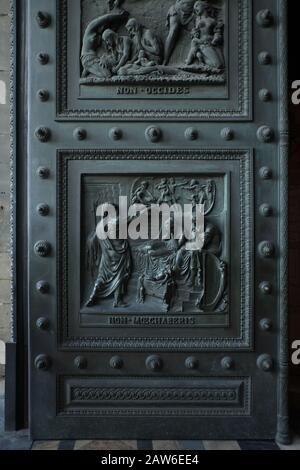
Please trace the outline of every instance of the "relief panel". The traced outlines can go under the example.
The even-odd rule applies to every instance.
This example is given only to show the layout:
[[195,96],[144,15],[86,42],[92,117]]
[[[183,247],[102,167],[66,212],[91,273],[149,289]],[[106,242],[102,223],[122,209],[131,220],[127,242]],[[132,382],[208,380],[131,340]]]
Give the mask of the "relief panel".
[[[251,154],[243,151],[205,152],[181,151],[120,151],[61,151],[58,158],[61,188],[59,206],[59,248],[62,262],[59,266],[63,274],[58,284],[61,295],[59,314],[62,324],[62,343],[71,347],[79,341],[81,346],[106,348],[111,343],[116,347],[156,347],[171,348],[173,344],[212,348],[226,344],[249,347],[251,323],[250,281],[251,273],[251,209],[249,200],[251,187]],[[126,238],[100,240],[96,233],[97,226],[102,219],[97,212],[98,205],[112,204],[116,208],[115,226],[117,233],[122,222],[129,230],[132,223],[137,223],[137,216],[130,216],[119,205],[120,197],[127,197],[128,204],[142,204],[144,208],[142,214],[143,222],[148,224],[148,232],[138,239]],[[204,204],[204,245],[197,250],[191,249],[189,242],[184,236],[177,238],[174,231],[176,217],[187,203],[194,210],[197,204]],[[165,220],[157,218],[155,239],[151,238],[151,223],[156,215],[151,209],[161,204],[173,209]],[[126,174],[119,174],[120,162],[128,157]],[[233,220],[242,220],[242,230],[229,228]],[[231,255],[235,246],[241,246],[240,258]],[[189,161],[183,174],[182,159]],[[174,176],[168,175],[171,162]],[[218,160],[223,160],[223,171],[218,164]]]
[[[167,0],[163,2],[156,0],[95,0],[63,0],[58,3],[58,75],[57,118],[92,118],[107,119],[124,117],[150,119],[155,116],[164,119],[180,118],[193,119],[206,118],[219,119],[250,118],[250,80],[249,41],[251,14],[251,3],[246,0]],[[232,36],[231,22],[240,31]]]
[[250,377],[204,378],[182,378],[178,377],[154,379],[143,377],[114,378],[104,377],[100,379],[91,377],[73,377],[63,376],[58,380],[58,399],[60,416],[134,416],[249,416],[251,399],[251,381]]

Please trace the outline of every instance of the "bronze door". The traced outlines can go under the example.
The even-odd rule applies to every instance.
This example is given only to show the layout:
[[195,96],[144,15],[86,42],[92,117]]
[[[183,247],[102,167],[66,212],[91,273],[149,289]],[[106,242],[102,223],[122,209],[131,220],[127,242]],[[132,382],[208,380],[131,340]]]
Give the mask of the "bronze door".
[[[269,0],[163,0],[120,1],[88,0],[32,0],[25,2],[28,105],[28,159],[29,349],[30,425],[33,438],[162,438],[267,439],[276,437],[283,442],[288,438],[286,383],[286,168],[287,148],[285,27],[286,1]],[[98,205],[108,203],[119,206],[119,198],[127,196],[129,203],[179,205],[203,203],[205,211],[204,244],[201,250],[191,251],[171,235],[168,239],[100,241],[96,235]]]

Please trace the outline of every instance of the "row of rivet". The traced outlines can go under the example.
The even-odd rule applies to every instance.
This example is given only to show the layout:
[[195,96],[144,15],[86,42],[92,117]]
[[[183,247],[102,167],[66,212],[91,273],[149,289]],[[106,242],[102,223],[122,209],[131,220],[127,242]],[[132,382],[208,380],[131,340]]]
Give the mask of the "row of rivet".
[[[158,372],[162,370],[164,366],[163,360],[159,356],[153,355],[146,358],[145,365],[148,370],[154,372]],[[272,358],[266,354],[260,355],[257,360],[257,364],[258,368],[266,372],[272,371],[274,364]],[[51,358],[43,354],[36,357],[35,362],[35,367],[39,370],[45,371],[50,369],[52,362]],[[114,356],[109,360],[109,365],[112,369],[119,370],[124,367],[124,360],[119,356]],[[235,366],[235,361],[230,357],[225,357],[220,361],[221,369],[231,371]],[[199,367],[199,360],[195,357],[191,356],[186,359],[184,365],[189,370],[197,370]],[[83,370],[88,368],[88,360],[82,356],[77,356],[74,360],[74,366],[78,369]],[[39,326],[43,320],[43,325],[46,320],[44,319],[38,319],[38,324]]]
[[[257,139],[262,143],[269,143],[273,141],[275,136],[274,130],[268,126],[261,126],[257,131]],[[156,143],[162,140],[163,136],[162,130],[158,127],[150,126],[145,130],[145,138],[150,143]],[[51,138],[51,130],[45,126],[41,126],[35,130],[35,137],[42,143],[48,142]],[[228,141],[234,140],[235,136],[234,130],[230,128],[223,128],[220,133],[220,136],[223,140]],[[198,130],[194,128],[187,128],[184,133],[185,139],[192,141],[197,140],[199,136]],[[110,139],[115,141],[123,139],[123,131],[119,128],[111,128],[109,131],[109,135]],[[87,138],[87,131],[82,128],[76,128],[73,133],[73,137],[77,140],[82,141]]]
[[[271,11],[267,9],[257,12],[256,20],[258,25],[263,28],[268,28],[274,25],[274,17]],[[260,243],[258,248],[260,256],[265,259],[272,258],[275,254],[275,245],[269,241],[264,241]],[[262,142],[271,142],[274,138],[274,131],[270,128],[266,126],[262,126],[258,131],[257,138]],[[265,371],[271,370],[273,366],[273,360],[269,355],[263,354],[258,359],[257,364],[259,368]],[[258,59],[259,64],[266,66],[272,64],[272,56],[268,51],[259,52]],[[262,217],[271,217],[274,213],[272,206],[264,202],[259,208],[259,212]],[[266,281],[262,281],[259,286],[260,293],[267,296],[272,294],[273,290],[271,283]],[[259,327],[261,331],[266,332],[272,330],[273,324],[269,318],[263,318],[259,323]],[[261,89],[259,92],[259,98],[263,103],[272,100],[272,93],[267,89]],[[260,171],[260,176],[262,180],[269,180],[273,178],[273,173],[271,169],[267,167],[263,167]]]

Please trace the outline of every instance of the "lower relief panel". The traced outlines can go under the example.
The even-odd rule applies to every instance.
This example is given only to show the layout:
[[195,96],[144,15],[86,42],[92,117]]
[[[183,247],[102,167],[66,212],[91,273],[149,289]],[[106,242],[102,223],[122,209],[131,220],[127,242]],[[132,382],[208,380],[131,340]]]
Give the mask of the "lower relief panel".
[[99,378],[87,377],[83,378],[75,377],[60,377],[58,389],[58,415],[81,416],[89,415],[100,416],[169,416],[249,416],[251,399],[251,379],[247,377],[223,378],[150,378],[138,377],[115,378],[105,377]]
[[[61,265],[57,271],[62,274],[58,284],[61,293],[59,306],[60,336],[63,347],[91,349],[191,349],[235,347],[247,349],[251,348],[251,277],[252,273],[251,250],[252,213],[250,201],[252,189],[252,163],[251,152],[241,150],[221,151],[141,151],[63,151],[58,154],[59,188],[59,247]],[[175,234],[175,219],[188,203],[192,212],[198,203],[204,205],[204,245],[196,250],[189,241]],[[124,224],[129,236],[113,240],[100,240],[96,231],[100,221],[99,207],[105,207],[108,203],[116,209],[115,226],[117,233]],[[162,204],[168,209],[176,207],[166,218],[161,218],[150,209]],[[127,206],[141,203],[145,209],[138,217],[126,212],[125,197]],[[130,230],[142,231],[140,223],[144,226],[142,239],[135,239]]]

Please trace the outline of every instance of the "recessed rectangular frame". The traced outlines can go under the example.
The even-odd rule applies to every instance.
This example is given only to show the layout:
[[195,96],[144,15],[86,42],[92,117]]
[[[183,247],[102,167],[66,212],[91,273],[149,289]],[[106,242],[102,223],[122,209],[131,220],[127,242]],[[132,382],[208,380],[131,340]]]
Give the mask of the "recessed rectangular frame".
[[[252,21],[252,0],[226,0],[226,14],[237,21],[238,33],[233,36],[231,31],[226,30],[226,54],[228,58],[227,83],[227,94],[223,98],[209,97],[209,93],[201,97],[193,92],[193,85],[190,86],[191,95],[172,95],[156,93],[161,87],[150,85],[151,90],[156,90],[154,94],[140,93],[134,94],[134,99],[117,93],[118,86],[107,87],[106,93],[109,99],[100,99],[95,95],[93,99],[80,99],[80,62],[81,34],[74,35],[74,31],[81,32],[81,0],[56,0],[57,30],[57,79],[56,102],[56,120],[105,121],[116,120],[120,119],[149,121],[154,120],[182,120],[201,121],[252,120],[252,114]],[[109,92],[109,87],[116,91]],[[151,98],[158,95],[160,98]]]

